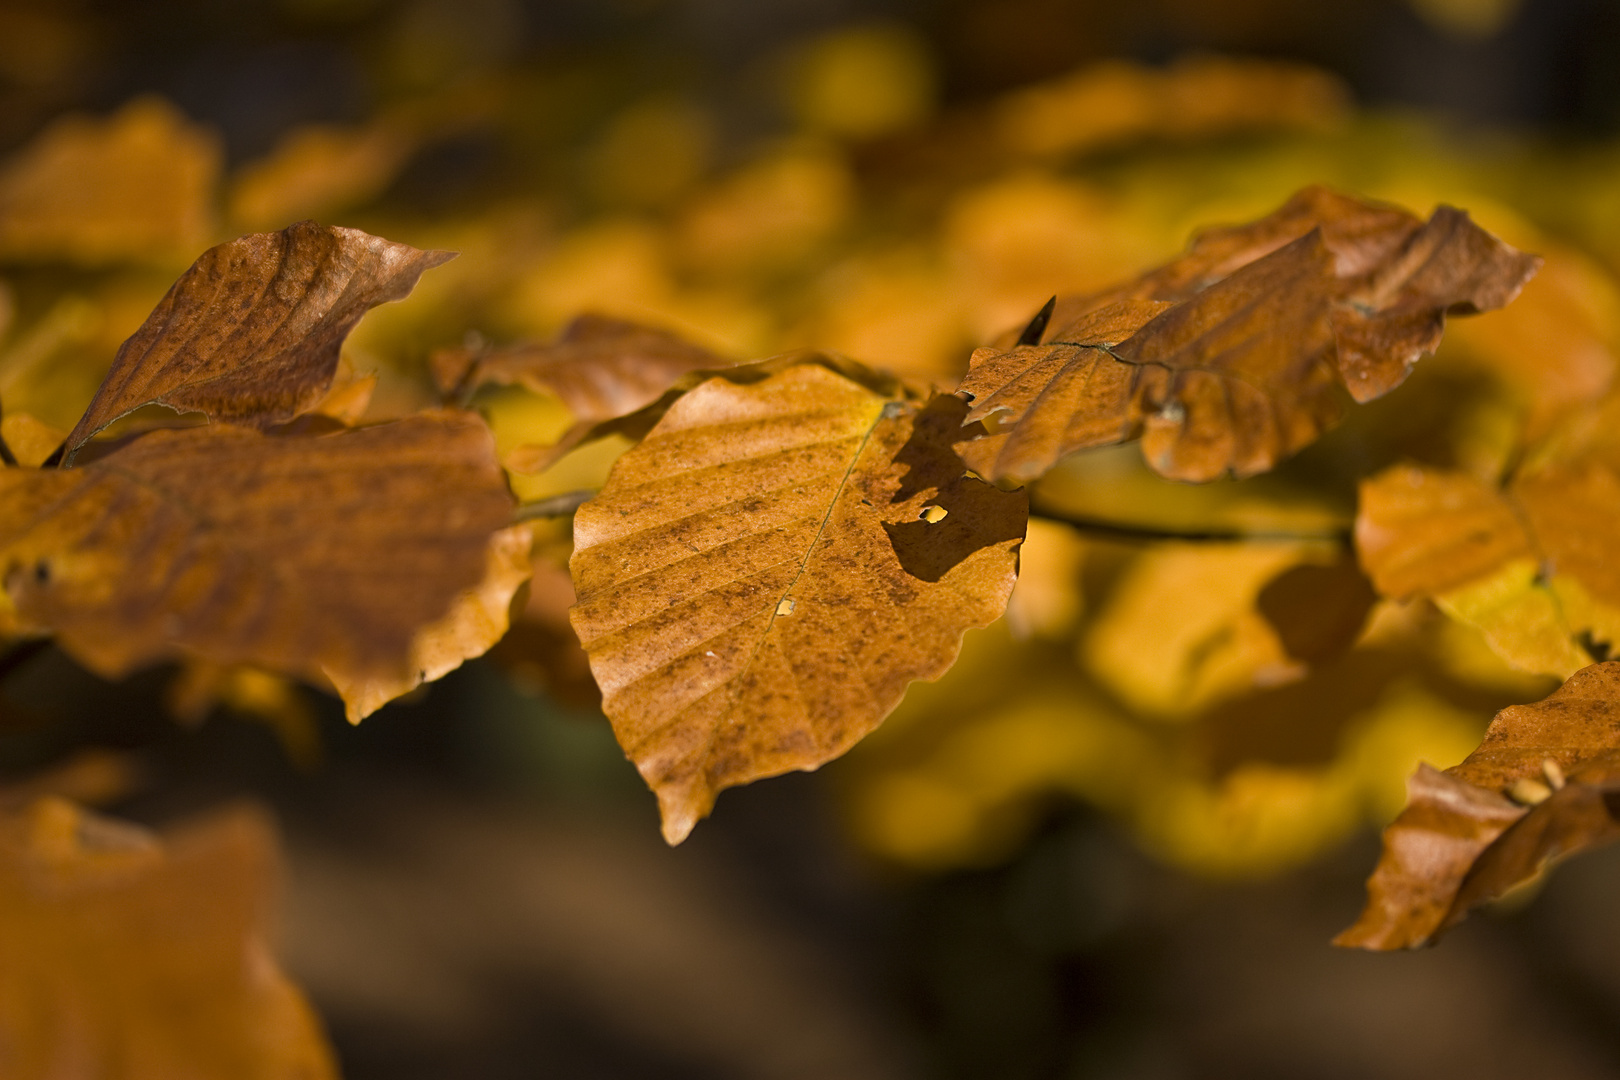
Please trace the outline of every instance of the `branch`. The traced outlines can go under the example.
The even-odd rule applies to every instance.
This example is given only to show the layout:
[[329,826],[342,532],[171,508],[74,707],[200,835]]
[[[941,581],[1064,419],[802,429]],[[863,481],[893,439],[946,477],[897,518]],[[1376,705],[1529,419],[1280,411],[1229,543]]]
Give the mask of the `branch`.
[[596,489],[586,489],[566,493],[530,502],[521,503],[514,509],[513,520],[519,522],[530,520],[571,516],[579,506],[597,494]]
[[[1320,531],[1248,530],[1233,528],[1188,529],[1184,530],[1119,522],[1040,505],[1031,501],[1030,516],[1064,524],[1084,533],[1107,538],[1140,542],[1171,541],[1193,543],[1223,543],[1246,542],[1271,543],[1328,542],[1349,548],[1353,542],[1350,528]],[[537,519],[567,517],[597,493],[594,489],[585,489],[520,504],[514,509],[513,520],[518,522]]]
[[1251,530],[1236,528],[1178,529],[1118,522],[1039,505],[1032,500],[1030,512],[1031,516],[1068,525],[1083,533],[1108,538],[1139,542],[1172,541],[1192,543],[1219,543],[1252,542],[1266,543],[1329,542],[1348,548],[1352,545],[1352,532],[1348,527],[1324,531]]

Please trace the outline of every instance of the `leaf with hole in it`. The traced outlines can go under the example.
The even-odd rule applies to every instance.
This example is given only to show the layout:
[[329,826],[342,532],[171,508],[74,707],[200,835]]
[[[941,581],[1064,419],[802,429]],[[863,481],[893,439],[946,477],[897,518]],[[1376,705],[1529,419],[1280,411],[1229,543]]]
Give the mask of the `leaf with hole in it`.
[[658,796],[668,841],[682,841],[722,789],[793,769],[811,769],[841,754],[883,720],[913,680],[937,678],[953,663],[965,629],[986,625],[1001,614],[1012,586],[1028,511],[1022,494],[1001,492],[965,474],[949,443],[961,431],[962,404],[949,396],[923,404],[876,392],[813,362],[792,366],[750,384],[714,377],[674,401],[644,441],[619,459],[604,490],[576,512],[572,571],[578,595],[571,622],[587,651],[618,739]]
[[306,220],[279,232],[251,234],[207,250],[177,281],[141,327],[119,349],[107,377],[67,440],[69,457],[99,430],[142,405],[157,403],[182,411],[200,411],[210,418],[261,428],[288,420],[318,404],[332,382],[344,338],[370,307],[407,296],[423,271],[454,257],[449,251],[423,251],[351,229],[321,226]]
[[1023,332],[975,352],[958,392],[972,401],[967,420],[993,423],[995,431],[963,441],[963,459],[988,479],[1020,483],[1036,479],[1068,452],[1141,438],[1146,461],[1166,478],[1196,481],[1261,473],[1311,442],[1338,418],[1344,393],[1364,403],[1398,386],[1416,360],[1438,346],[1447,314],[1488,310],[1508,303],[1540,264],[1475,226],[1463,212],[1443,206],[1425,223],[1410,214],[1311,187],[1258,223],[1204,233],[1185,256],[1118,288],[1093,296],[1056,300]]
[[1496,716],[1478,749],[1460,765],[1442,772],[1423,764],[1410,781],[1408,806],[1384,833],[1384,854],[1368,883],[1369,901],[1359,921],[1337,937],[1335,944],[1379,950],[1415,947],[1430,942],[1475,907],[1536,876],[1549,860],[1620,837],[1620,661],[1585,667],[1543,702],[1506,708]]
[[0,527],[0,622],[55,633],[64,648],[87,666],[109,677],[175,654],[192,654],[224,664],[252,663],[338,685],[356,719],[385,700],[489,647],[505,628],[505,607],[527,573],[526,543],[508,534],[512,506],[487,427],[466,413],[427,413],[386,424],[315,437],[269,436],[238,428],[210,427],[152,432],[85,466],[66,470],[0,469],[0,500],[9,510]]

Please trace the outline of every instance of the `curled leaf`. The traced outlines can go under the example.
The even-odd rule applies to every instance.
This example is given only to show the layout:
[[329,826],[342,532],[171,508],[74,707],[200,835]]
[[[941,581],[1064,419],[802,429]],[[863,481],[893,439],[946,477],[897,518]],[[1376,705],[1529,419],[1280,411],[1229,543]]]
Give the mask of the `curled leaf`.
[[[747,385],[713,377],[675,401],[643,442],[620,458],[604,490],[576,512],[572,570],[579,599],[571,615],[620,742],[659,797],[666,840],[680,842],[724,788],[797,768],[809,770],[841,754],[883,720],[913,680],[938,678],[954,660],[963,631],[999,617],[1012,586],[1026,518],[1025,500],[966,476],[949,445],[961,426],[961,403],[942,397],[925,406],[885,396],[816,364],[799,364]],[[930,506],[948,511],[940,521],[926,520]]]
[[1307,445],[1340,416],[1343,393],[1365,403],[1398,385],[1419,357],[1437,346],[1447,313],[1468,313],[1500,306],[1511,299],[1540,265],[1472,224],[1463,212],[1442,206],[1426,223],[1401,211],[1311,187],[1260,222],[1202,233],[1185,256],[1120,287],[1089,297],[1059,298],[1042,333],[1012,337],[976,352],[958,391],[972,403],[967,420],[995,424],[993,433],[965,441],[962,455],[978,473],[996,481],[1030,482],[1070,451],[1142,438],[1145,458],[1156,471],[1172,479],[1200,481],[1257,474]]
[[351,229],[321,226],[306,220],[279,232],[251,234],[207,250],[178,280],[141,327],[121,346],[105,380],[67,440],[69,456],[109,423],[145,404],[158,403],[178,410],[202,412],[212,419],[263,428],[289,419],[319,403],[333,380],[344,338],[370,307],[407,296],[423,271],[454,257],[449,251],[423,251]]
[[1409,784],[1408,805],[1384,833],[1384,854],[1368,883],[1368,904],[1358,922],[1337,937],[1335,944],[1379,950],[1415,947],[1431,941],[1477,906],[1536,876],[1551,859],[1620,837],[1620,663],[1611,661],[1582,669],[1543,702],[1506,708],[1496,715],[1478,749],[1459,765],[1443,772],[1422,765]]
[[425,413],[387,424],[317,437],[269,436],[238,428],[210,427],[152,432],[82,468],[63,470],[0,469],[0,497],[9,511],[0,528],[0,622],[8,606],[24,626],[55,632],[66,650],[95,671],[112,676],[175,654],[192,654],[223,664],[255,664],[362,691],[348,703],[355,718],[377,704],[378,685],[408,689],[414,678],[448,662],[437,644],[425,660],[422,635],[436,627],[457,642],[466,642],[452,611],[464,595],[477,595],[481,610],[500,605],[483,593],[498,578],[508,600],[517,584],[510,574],[491,576],[491,546],[510,521],[511,504],[487,428],[465,413]]

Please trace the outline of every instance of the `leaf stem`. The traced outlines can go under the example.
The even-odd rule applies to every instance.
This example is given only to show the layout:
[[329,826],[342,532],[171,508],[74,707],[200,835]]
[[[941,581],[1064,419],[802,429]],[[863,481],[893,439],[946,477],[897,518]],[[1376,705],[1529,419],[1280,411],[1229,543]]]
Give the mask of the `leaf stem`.
[[[1350,528],[1327,530],[1249,530],[1238,528],[1201,528],[1181,529],[1121,522],[1067,511],[1031,500],[1030,516],[1067,525],[1081,532],[1111,539],[1142,542],[1171,541],[1189,543],[1275,543],[1330,542],[1348,549],[1353,544]],[[519,504],[514,510],[513,521],[567,517],[597,493],[594,489],[584,489]]]
[[1113,539],[1142,542],[1169,541],[1192,543],[1236,543],[1247,542],[1270,543],[1329,542],[1348,548],[1352,545],[1352,534],[1349,528],[1322,531],[1252,530],[1237,528],[1200,528],[1182,529],[1120,522],[1067,511],[1031,501],[1030,516],[1068,525],[1083,533]]
[[597,494],[596,489],[584,489],[519,504],[514,510],[513,521],[518,522],[546,518],[566,517],[572,515],[579,506]]

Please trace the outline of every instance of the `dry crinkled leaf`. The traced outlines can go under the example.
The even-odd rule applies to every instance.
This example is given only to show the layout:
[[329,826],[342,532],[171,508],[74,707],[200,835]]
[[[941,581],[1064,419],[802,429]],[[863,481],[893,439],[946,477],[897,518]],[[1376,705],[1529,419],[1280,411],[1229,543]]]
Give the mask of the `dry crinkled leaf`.
[[120,348],[104,383],[68,439],[69,455],[109,423],[145,404],[159,403],[181,411],[200,411],[212,418],[261,428],[285,421],[319,403],[332,381],[344,338],[370,307],[408,295],[422,272],[453,257],[451,252],[418,250],[352,229],[321,226],[306,220],[278,232],[251,234],[207,250],[179,279],[137,332]]
[[911,680],[938,678],[955,658],[963,631],[999,617],[1011,589],[1026,518],[1025,500],[964,475],[949,443],[961,426],[961,404],[942,397],[925,406],[881,395],[818,364],[799,364],[748,385],[714,377],[676,400],[644,441],[619,459],[603,492],[576,512],[572,571],[579,597],[571,620],[589,656],[618,739],[659,797],[667,840],[683,840],[723,788],[797,768],[811,769],[844,752],[894,709]]
[[1537,875],[1548,861],[1620,836],[1620,662],[1608,662],[1583,668],[1543,702],[1510,707],[1497,714],[1478,749],[1461,764],[1443,772],[1422,765],[1410,781],[1408,805],[1384,833],[1384,854],[1368,883],[1369,903],[1357,923],[1337,937],[1336,944],[1384,950],[1422,946],[1462,919],[1468,910]]
[[269,900],[276,873],[275,841],[269,824],[257,813],[237,810],[191,826],[162,840],[142,828],[89,814],[60,799],[46,797],[22,813],[0,817],[0,1074],[11,1080],[51,1080],[58,1077],[117,1077],[121,1080],[172,1080],[177,1077],[231,1077],[243,1080],[336,1080],[337,1068],[318,1021],[297,988],[278,969],[267,948]]
[[[188,652],[224,664],[249,663],[340,685],[356,718],[378,704],[378,685],[408,689],[418,675],[484,650],[498,635],[495,613],[521,582],[503,569],[511,504],[487,428],[471,414],[440,412],[320,437],[270,436],[239,428],[211,427],[152,432],[84,467],[65,470],[0,469],[0,497],[10,512],[0,527],[0,622],[9,608],[22,625],[55,632],[64,648],[99,673],[117,675],[159,658]],[[475,635],[460,614],[483,612]]]
[[1311,442],[1340,415],[1343,392],[1364,403],[1399,385],[1416,359],[1437,347],[1447,314],[1486,310],[1508,303],[1540,264],[1474,226],[1463,212],[1443,206],[1425,223],[1407,213],[1310,187],[1260,222],[1202,233],[1185,256],[1111,291],[1051,304],[1019,335],[975,352],[959,391],[972,402],[968,421],[991,420],[996,432],[964,443],[962,456],[978,473],[996,481],[1026,482],[1040,476],[1067,452],[1142,438],[1146,461],[1166,478],[1197,481],[1260,473]]
[[70,115],[57,120],[0,170],[0,255],[9,259],[60,260],[95,265],[121,261],[166,261],[201,247],[215,234],[214,200],[223,154],[216,136],[191,124],[165,100],[141,97],[103,120]]

